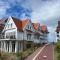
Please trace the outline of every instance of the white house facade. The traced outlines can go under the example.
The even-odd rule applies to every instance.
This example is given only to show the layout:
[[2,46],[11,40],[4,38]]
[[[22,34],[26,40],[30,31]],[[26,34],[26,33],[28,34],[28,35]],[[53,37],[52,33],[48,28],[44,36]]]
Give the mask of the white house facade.
[[58,21],[58,25],[56,29],[56,42],[60,41],[60,21]]
[[[5,37],[0,39],[0,47],[2,51],[9,52],[11,53],[11,52],[18,52],[26,49],[29,48],[33,46],[33,43],[41,43],[41,39],[40,38],[41,36],[43,36],[43,33],[41,32],[41,30],[38,30],[40,26],[39,24],[37,30],[34,28],[34,26],[30,20],[27,19],[22,21],[20,21],[20,20],[13,17],[10,17],[7,20],[5,24],[1,34],[0,34]],[[46,41],[46,40],[44,42]],[[35,26],[36,27],[36,26]],[[42,35],[41,35],[42,34]]]

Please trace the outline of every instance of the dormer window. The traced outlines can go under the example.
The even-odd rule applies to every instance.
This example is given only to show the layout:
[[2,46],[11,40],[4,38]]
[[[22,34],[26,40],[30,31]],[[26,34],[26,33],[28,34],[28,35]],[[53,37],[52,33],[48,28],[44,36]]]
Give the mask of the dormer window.
[[28,28],[29,30],[29,26],[28,24]]
[[31,30],[31,25],[30,28]]
[[31,26],[28,25],[28,29],[31,30]]

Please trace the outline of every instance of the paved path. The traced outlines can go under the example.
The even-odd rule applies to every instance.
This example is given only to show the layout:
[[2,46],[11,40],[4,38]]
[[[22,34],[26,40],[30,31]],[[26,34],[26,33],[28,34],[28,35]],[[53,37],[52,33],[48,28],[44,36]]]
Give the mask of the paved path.
[[53,60],[53,45],[46,45],[42,48],[40,48],[36,50],[33,54],[29,56],[26,60]]

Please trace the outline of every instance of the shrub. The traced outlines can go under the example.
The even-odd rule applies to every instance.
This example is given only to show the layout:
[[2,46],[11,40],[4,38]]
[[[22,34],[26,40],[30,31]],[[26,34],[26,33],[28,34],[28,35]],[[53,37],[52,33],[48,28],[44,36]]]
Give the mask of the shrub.
[[56,44],[55,49],[59,54],[60,52],[60,44]]
[[60,60],[60,53],[57,57],[57,60]]
[[0,60],[18,60],[18,57],[14,54],[6,53],[2,51],[0,51]]

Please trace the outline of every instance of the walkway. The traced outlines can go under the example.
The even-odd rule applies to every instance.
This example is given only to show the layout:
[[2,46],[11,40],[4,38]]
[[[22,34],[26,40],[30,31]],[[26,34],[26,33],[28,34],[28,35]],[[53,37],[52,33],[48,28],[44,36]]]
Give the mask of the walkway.
[[45,45],[44,47],[40,48],[37,49],[34,53],[29,56],[28,56],[26,60],[53,60],[53,45]]

